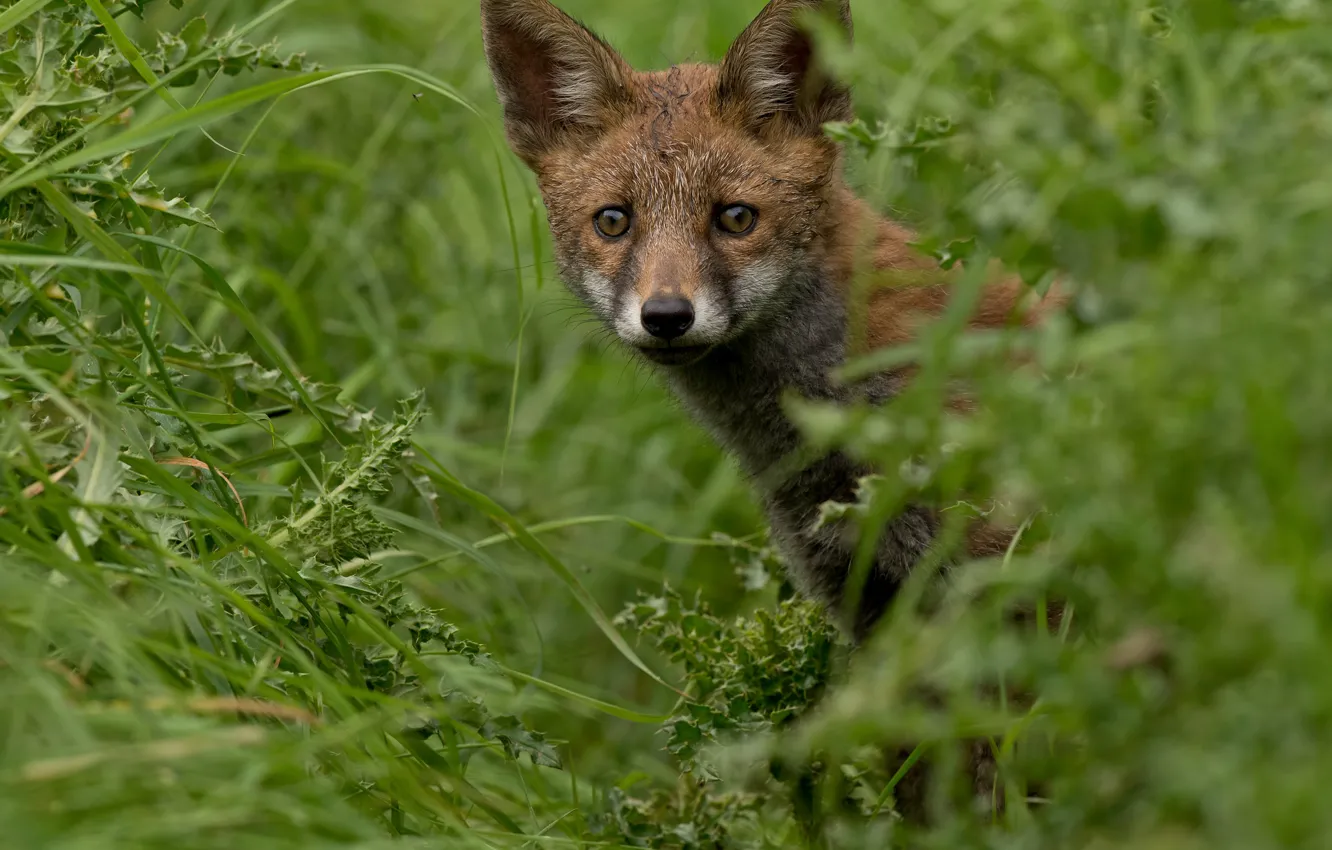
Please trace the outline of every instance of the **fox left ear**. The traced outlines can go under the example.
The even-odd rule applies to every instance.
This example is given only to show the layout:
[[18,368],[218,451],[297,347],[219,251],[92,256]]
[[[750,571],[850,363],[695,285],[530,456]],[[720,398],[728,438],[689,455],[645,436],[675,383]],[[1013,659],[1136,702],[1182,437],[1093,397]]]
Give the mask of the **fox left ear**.
[[815,61],[813,40],[801,27],[798,18],[800,12],[825,11],[835,13],[850,39],[853,29],[849,0],[772,0],[732,45],[721,65],[718,95],[723,106],[739,109],[749,129],[758,132],[775,119],[803,134],[819,136],[823,124],[832,121],[849,121],[854,117],[850,91],[826,73]]
[[480,0],[484,50],[504,113],[506,134],[513,150],[534,169],[544,154],[585,134],[596,133],[627,107],[630,97],[629,80],[633,72],[621,57],[601,39],[546,0]]

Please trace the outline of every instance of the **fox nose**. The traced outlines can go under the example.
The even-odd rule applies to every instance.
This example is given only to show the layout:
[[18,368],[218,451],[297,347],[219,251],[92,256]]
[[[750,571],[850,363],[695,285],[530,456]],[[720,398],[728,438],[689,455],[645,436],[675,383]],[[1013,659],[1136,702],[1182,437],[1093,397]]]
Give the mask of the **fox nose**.
[[684,335],[694,323],[695,316],[692,304],[686,299],[679,297],[671,297],[659,298],[650,298],[642,305],[641,320],[643,326],[652,336],[665,340],[672,340]]

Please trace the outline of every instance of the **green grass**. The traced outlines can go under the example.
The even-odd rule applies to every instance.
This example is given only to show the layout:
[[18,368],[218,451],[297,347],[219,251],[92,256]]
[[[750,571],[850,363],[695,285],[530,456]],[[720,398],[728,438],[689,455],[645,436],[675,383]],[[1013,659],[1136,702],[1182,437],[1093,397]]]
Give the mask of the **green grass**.
[[[942,596],[920,581],[866,648],[850,659],[809,606],[780,602],[779,568],[746,483],[646,372],[631,365],[558,284],[534,184],[502,145],[473,3],[216,0],[135,4],[59,0],[0,9],[0,666],[0,833],[12,847],[870,847],[1323,848],[1332,834],[1321,792],[1332,778],[1329,562],[1332,336],[1327,284],[1332,263],[1332,23],[1321,5],[1299,2],[1028,0],[855,4],[858,47],[835,64],[855,85],[862,122],[845,129],[856,183],[873,202],[919,225],[925,249],[1004,260],[1040,287],[1060,268],[1079,295],[1070,314],[1039,333],[960,339],[946,320],[922,340],[920,380],[887,411],[798,410],[812,439],[849,446],[886,470],[847,511],[869,519],[921,494],[968,513],[994,509],[1026,530],[1007,558],[958,568]],[[641,66],[717,58],[762,3],[566,3]],[[978,737],[996,752],[1008,805],[975,807],[959,790],[951,741]],[[1012,628],[1002,609],[1069,601],[1062,632]],[[954,376],[976,386],[984,411],[963,421],[942,414],[942,394]],[[928,786],[929,824],[907,827],[892,812],[912,784]]]

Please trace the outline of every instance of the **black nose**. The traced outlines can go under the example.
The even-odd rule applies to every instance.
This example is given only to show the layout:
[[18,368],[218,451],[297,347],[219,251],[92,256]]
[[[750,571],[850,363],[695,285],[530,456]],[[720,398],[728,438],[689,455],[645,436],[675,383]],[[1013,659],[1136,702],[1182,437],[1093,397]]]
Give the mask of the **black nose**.
[[691,304],[687,299],[677,297],[651,298],[642,305],[641,320],[644,327],[654,337],[666,340],[672,340],[685,334],[694,323],[694,312]]

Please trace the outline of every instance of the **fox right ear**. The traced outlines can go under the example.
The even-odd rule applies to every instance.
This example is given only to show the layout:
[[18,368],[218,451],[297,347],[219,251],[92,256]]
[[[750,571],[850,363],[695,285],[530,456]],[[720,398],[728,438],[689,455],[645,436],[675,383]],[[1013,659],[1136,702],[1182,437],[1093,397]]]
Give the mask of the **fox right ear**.
[[533,167],[544,153],[567,141],[570,135],[591,132],[604,127],[630,100],[629,83],[632,72],[626,62],[601,39],[546,0],[481,0],[481,16],[485,53],[503,110],[507,137],[516,154]]
[[771,0],[731,46],[721,65],[718,95],[723,104],[737,109],[740,118],[749,129],[759,132],[775,123],[801,134],[821,135],[824,122],[852,120],[853,114],[850,91],[826,73],[815,57],[813,41],[800,25],[799,17],[805,13],[822,11],[833,14],[850,38],[853,30],[849,0]]

